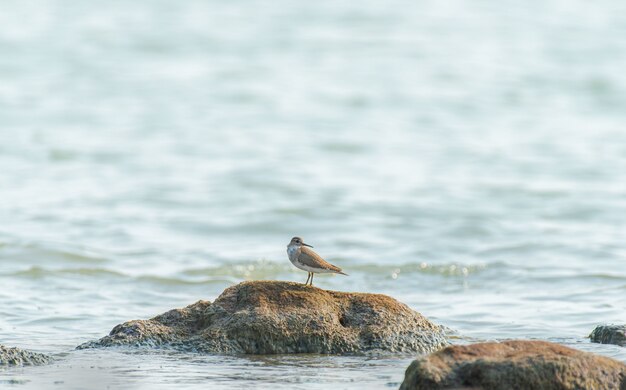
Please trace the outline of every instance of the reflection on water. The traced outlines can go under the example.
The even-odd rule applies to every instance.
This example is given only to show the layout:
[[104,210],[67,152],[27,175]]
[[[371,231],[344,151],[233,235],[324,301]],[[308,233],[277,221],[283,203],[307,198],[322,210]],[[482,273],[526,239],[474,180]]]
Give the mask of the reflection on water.
[[0,384],[20,388],[77,388],[94,381],[110,388],[183,388],[218,387],[327,388],[398,387],[409,357],[235,357],[123,351],[73,351],[74,346],[107,333],[115,324],[134,318],[144,318],[203,299],[213,300],[227,287],[242,280],[271,279],[305,281],[306,275],[289,264],[284,248],[291,236],[302,235],[324,256],[347,271],[349,278],[320,275],[315,281],[322,288],[387,293],[457,332],[456,342],[509,338],[547,339],[625,360],[624,348],[591,344],[585,338],[597,323],[625,322],[626,145],[622,126],[626,119],[626,53],[621,2],[532,2],[519,5],[395,1],[391,4],[319,2],[211,2],[192,0],[179,5],[163,1],[82,5],[63,1],[4,2],[0,16],[0,219],[0,343],[56,354],[58,362],[46,367],[0,370]]

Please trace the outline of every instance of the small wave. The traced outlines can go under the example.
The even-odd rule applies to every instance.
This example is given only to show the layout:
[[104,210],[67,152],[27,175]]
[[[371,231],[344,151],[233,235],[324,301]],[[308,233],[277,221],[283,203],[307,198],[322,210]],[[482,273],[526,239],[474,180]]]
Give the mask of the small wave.
[[52,324],[56,324],[60,323],[64,324],[70,322],[80,322],[86,319],[79,316],[72,317],[68,316],[58,316],[52,315],[50,316],[45,316],[31,319],[23,322],[22,325],[40,325],[49,326]]
[[192,280],[181,278],[173,277],[151,276],[141,276],[136,278],[136,280],[153,284],[169,286],[197,285],[226,284],[232,284],[240,280],[236,278],[217,277],[211,278],[206,278],[199,280]]
[[613,282],[626,281],[626,275],[622,275],[603,273],[590,273],[572,274],[565,271],[565,272],[544,276],[536,276],[532,279],[545,282],[562,282],[567,281],[596,282],[604,282],[608,283]]
[[200,276],[227,276],[241,278],[261,278],[278,275],[279,273],[288,272],[294,268],[287,262],[283,262],[279,263],[266,260],[260,260],[258,261],[243,262],[218,265],[213,267],[205,267],[186,270],[182,272],[183,275],[195,277]]
[[333,153],[358,154],[368,151],[368,147],[363,144],[343,142],[333,142],[331,143],[325,143],[320,145],[321,149]]
[[622,280],[626,281],[626,276],[625,274],[621,275],[602,273],[593,273],[591,274],[587,274],[579,275],[576,277],[583,279],[592,279],[611,280]]
[[0,244],[0,248],[2,257],[6,258],[19,260],[24,259],[30,260],[37,259],[37,261],[56,262],[60,261],[76,263],[103,263],[111,261],[100,254],[97,254],[90,250],[82,248],[71,248],[64,245],[61,249],[59,244],[51,243],[19,243],[5,242]]
[[87,268],[65,269],[48,269],[37,266],[33,266],[28,269],[11,273],[9,276],[22,277],[38,279],[50,276],[67,275],[101,276],[127,277],[127,275],[119,272],[101,268]]
[[191,285],[230,284],[238,282],[244,279],[269,279],[273,278],[281,273],[295,271],[290,264],[280,264],[267,261],[257,261],[192,269],[176,272],[171,275],[158,275],[145,273],[132,275],[115,270],[99,267],[62,268],[56,269],[39,266],[33,266],[29,268],[0,275],[11,277],[31,279],[42,279],[47,278],[81,276],[97,279],[99,278],[118,279],[122,281],[139,282],[161,285]]
[[[401,274],[411,274],[416,273],[432,275],[438,275],[448,277],[466,277],[470,275],[479,273],[488,268],[486,263],[472,264],[455,263],[432,264],[424,262],[418,263],[407,263],[400,265],[386,265],[382,266],[377,264],[372,264],[352,266],[350,270],[376,274],[391,274],[391,277],[395,279]],[[493,267],[493,263],[488,266]]]

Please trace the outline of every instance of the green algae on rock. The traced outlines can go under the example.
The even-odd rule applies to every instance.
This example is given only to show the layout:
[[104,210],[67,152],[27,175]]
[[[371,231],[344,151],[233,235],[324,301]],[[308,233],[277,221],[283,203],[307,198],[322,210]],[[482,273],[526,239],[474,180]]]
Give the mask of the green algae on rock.
[[513,340],[499,343],[493,342],[451,346],[432,354],[413,361],[405,373],[405,377],[400,390],[435,389],[482,389],[486,390],[531,389],[556,390],[583,389],[607,389],[626,390],[626,365],[610,358],[580,351],[550,342]]
[[33,352],[22,350],[18,348],[10,347],[6,347],[0,344],[0,366],[4,366],[8,365],[12,366],[33,365],[47,364],[51,359],[45,355]]
[[433,323],[407,306],[386,295],[329,291],[297,283],[273,281],[244,282],[226,289],[215,302],[201,301],[181,309],[172,310],[149,320],[130,321],[114,327],[110,334],[97,341],[85,343],[77,348],[91,348],[115,346],[136,346],[163,347],[207,353],[234,353],[257,354],[303,353],[346,354],[374,351],[413,353],[429,353],[448,345],[443,328]]
[[589,337],[590,337],[591,342],[606,344],[613,344],[626,347],[626,325],[598,325],[592,332]]

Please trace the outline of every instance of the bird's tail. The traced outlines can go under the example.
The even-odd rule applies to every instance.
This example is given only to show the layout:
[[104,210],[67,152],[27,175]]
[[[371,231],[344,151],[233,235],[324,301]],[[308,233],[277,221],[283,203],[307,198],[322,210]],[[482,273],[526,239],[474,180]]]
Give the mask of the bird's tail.
[[346,276],[350,276],[349,275],[341,271],[336,271],[336,273],[341,274]]

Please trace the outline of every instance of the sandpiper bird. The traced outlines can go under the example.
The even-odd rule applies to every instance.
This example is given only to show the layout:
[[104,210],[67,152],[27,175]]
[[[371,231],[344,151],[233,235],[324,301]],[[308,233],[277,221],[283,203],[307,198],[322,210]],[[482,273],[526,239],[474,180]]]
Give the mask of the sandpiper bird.
[[336,273],[346,275],[340,268],[327,262],[320,256],[312,250],[312,246],[305,243],[303,241],[300,237],[293,237],[287,248],[288,257],[292,264],[298,268],[308,272],[309,274],[305,285],[309,285],[309,280],[312,287],[313,277],[314,273]]

